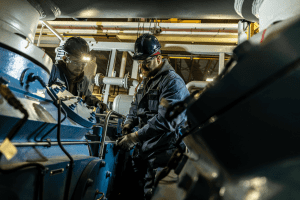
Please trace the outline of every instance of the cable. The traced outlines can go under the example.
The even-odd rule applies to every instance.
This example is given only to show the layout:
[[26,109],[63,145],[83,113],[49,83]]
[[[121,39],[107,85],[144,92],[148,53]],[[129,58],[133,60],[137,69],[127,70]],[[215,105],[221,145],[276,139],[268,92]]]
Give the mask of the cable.
[[[42,78],[38,76],[34,76],[34,73],[32,73],[28,75],[28,82],[34,82],[32,81],[38,80],[43,87],[46,88],[47,91],[49,95],[54,102],[57,107],[58,105],[56,103],[56,99],[53,94],[50,90],[48,86],[46,84],[42,79]],[[40,140],[41,141],[55,129],[57,125],[56,125],[43,136],[42,137]],[[64,113],[64,117],[60,123],[62,123],[67,117],[67,113],[63,107],[61,107],[61,109],[63,112]]]
[[70,160],[70,163],[69,170],[66,182],[66,187],[64,197],[65,200],[69,200],[69,195],[71,184],[72,177],[72,173],[74,161],[72,157],[66,150],[61,143],[61,100],[59,99],[57,100],[58,110],[58,118],[57,135],[57,140],[58,144],[61,149]]
[[0,93],[9,104],[19,111],[24,114],[24,117],[20,120],[17,123],[10,131],[6,137],[7,138],[11,141],[26,122],[28,119],[29,115],[27,111],[23,106],[20,101],[16,98],[9,88],[5,85],[0,83]]

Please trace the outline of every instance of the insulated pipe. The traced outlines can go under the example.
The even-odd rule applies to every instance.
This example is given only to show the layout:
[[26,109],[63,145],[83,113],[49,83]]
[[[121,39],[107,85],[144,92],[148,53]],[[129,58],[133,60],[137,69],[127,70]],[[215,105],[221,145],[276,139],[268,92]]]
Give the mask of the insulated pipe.
[[125,74],[125,70],[127,58],[127,53],[128,52],[124,51],[122,57],[121,65],[120,70],[120,76],[118,77],[123,78]]
[[64,38],[53,28],[51,24],[50,24],[46,21],[42,21],[42,25],[43,24],[57,37],[60,41],[64,41]]
[[94,81],[97,86],[101,86],[102,84],[111,85],[115,85],[121,87],[125,87],[123,88],[128,89],[129,86],[128,81],[129,77],[126,74],[124,78],[112,77],[106,77],[102,76],[102,74],[98,73],[100,74],[96,74],[94,78]]
[[209,82],[203,81],[192,81],[187,84],[186,85],[186,86],[190,93],[190,88],[193,87],[201,88],[205,88],[208,83]]
[[[137,28],[139,24],[138,22],[90,22],[70,21],[49,21],[47,22],[53,26],[61,26],[66,27],[73,26],[88,27],[89,29],[94,28],[101,27],[101,29],[106,29],[113,28],[113,30],[115,30],[127,28]],[[158,28],[167,29],[191,29],[195,30],[198,29],[227,30],[235,30],[239,29],[237,24],[215,23],[158,23]],[[153,28],[153,23],[140,23],[140,26],[143,26],[144,29],[148,29],[144,31],[149,31],[149,28]]]
[[131,77],[131,78],[136,79],[137,79],[138,75],[138,61],[137,60],[133,60],[132,72]]
[[132,84],[135,89],[139,83],[137,80],[133,80],[132,83]]
[[44,24],[43,24],[40,30],[40,34],[38,39],[37,46],[41,45],[40,44],[41,39],[44,27]]
[[[69,36],[75,34],[80,34],[86,36],[92,35],[93,36],[107,36],[103,34],[136,34],[141,31],[135,30],[100,30],[80,29],[56,29],[59,33],[68,35]],[[186,30],[187,29],[173,31],[171,30],[166,29],[166,31],[162,31],[158,33],[161,35],[238,35],[237,31],[233,31],[211,30],[196,30],[198,29]],[[50,36],[51,31],[46,31],[45,29],[44,33],[46,33]],[[151,33],[151,31],[143,31],[143,33]],[[41,29],[37,29],[38,32]]]
[[218,74],[221,74],[222,70],[223,71],[225,67],[225,53],[220,53],[219,56],[219,67]]
[[104,77],[103,79],[103,83],[106,84],[112,85],[116,85],[120,87],[123,87],[125,83],[125,82],[124,78],[110,77]]
[[238,44],[240,44],[247,40],[247,34],[244,32],[243,23],[241,19],[238,23]]

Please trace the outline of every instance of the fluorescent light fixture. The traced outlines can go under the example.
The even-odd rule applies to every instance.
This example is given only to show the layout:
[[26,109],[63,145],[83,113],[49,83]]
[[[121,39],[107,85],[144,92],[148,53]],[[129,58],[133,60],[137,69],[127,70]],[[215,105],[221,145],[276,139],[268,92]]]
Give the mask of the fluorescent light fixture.
[[206,81],[213,81],[213,78],[207,78]]

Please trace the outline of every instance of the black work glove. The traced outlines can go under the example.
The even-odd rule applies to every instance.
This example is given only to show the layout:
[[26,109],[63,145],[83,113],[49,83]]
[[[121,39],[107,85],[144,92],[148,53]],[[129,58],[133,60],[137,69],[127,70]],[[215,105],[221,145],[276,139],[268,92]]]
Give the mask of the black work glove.
[[100,113],[103,114],[103,112],[107,110],[107,108],[106,104],[102,102],[99,102],[98,101],[97,106],[100,110]]
[[125,124],[122,129],[122,134],[123,136],[128,134],[131,133],[132,128],[131,128],[130,124]]

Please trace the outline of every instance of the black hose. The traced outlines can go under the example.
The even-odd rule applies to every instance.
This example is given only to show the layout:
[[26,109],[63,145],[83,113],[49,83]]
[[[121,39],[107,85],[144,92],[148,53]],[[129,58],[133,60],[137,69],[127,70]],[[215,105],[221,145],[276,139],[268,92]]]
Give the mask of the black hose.
[[70,160],[70,164],[68,174],[66,183],[66,187],[64,197],[65,200],[69,200],[70,186],[71,188],[72,173],[74,161],[72,157],[66,150],[61,143],[61,100],[59,99],[57,100],[58,110],[58,118],[57,135],[57,140],[58,144],[61,149]]
[[18,132],[21,129],[28,119],[29,115],[27,111],[23,106],[21,103],[14,95],[6,85],[0,83],[0,93],[9,104],[24,114],[24,117],[20,120],[17,123],[10,131],[6,137],[7,138],[10,140],[12,140]]
[[[42,79],[41,77],[37,76],[32,76],[34,75],[33,73],[28,76],[28,80],[32,82],[36,80],[38,80],[43,87],[46,88],[47,92],[51,98],[54,102],[55,105],[58,106],[56,100],[56,99],[52,93],[49,88]],[[47,133],[41,137],[40,141],[41,141],[48,135],[57,127],[55,126],[50,130]],[[61,107],[62,112],[63,110],[64,116],[64,118],[59,122],[62,123],[67,117],[67,113],[63,107]]]

